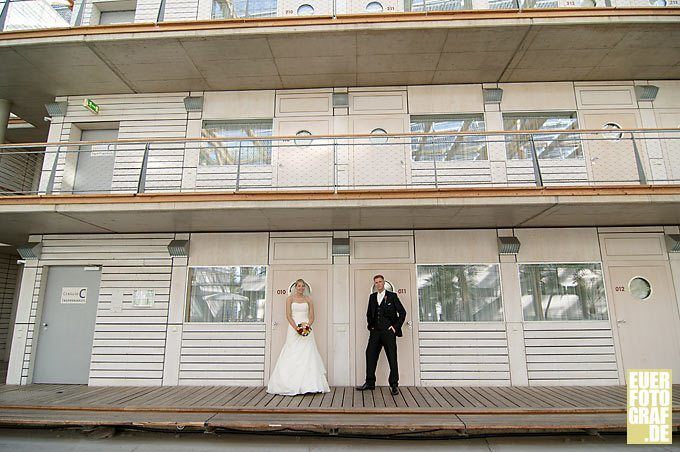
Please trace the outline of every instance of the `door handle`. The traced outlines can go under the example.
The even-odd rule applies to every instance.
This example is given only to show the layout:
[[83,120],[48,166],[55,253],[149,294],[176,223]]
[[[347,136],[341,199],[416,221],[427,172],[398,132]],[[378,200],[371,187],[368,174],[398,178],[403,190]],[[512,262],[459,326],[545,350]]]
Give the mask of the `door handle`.
[[279,324],[278,322],[274,321],[272,325],[273,329],[275,329]]
[[622,324],[626,323],[626,320],[624,319],[620,319],[622,320],[617,320],[617,324]]
[[407,321],[406,323],[409,329],[412,329],[412,323],[411,321]]
[[48,324],[46,323],[42,323],[42,327],[47,328],[48,326]]

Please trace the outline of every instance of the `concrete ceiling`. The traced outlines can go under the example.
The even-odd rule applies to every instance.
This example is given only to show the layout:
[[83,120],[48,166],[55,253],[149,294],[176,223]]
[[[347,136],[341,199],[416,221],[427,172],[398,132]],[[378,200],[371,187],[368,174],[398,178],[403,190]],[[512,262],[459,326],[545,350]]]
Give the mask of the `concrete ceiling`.
[[680,194],[662,195],[621,194],[617,195],[579,196],[465,197],[451,198],[441,197],[421,199],[301,199],[274,201],[230,201],[128,202],[89,204],[46,204],[43,198],[36,204],[0,204],[0,242],[16,245],[26,242],[29,234],[51,234],[173,232],[347,230],[526,227],[630,226],[665,225],[680,225]]
[[680,12],[655,16],[618,15],[614,9],[608,16],[534,18],[528,13],[516,13],[510,18],[367,23],[338,23],[258,27],[222,28],[199,31],[191,29],[191,22],[168,30],[127,32],[125,27],[112,28],[118,31],[75,34],[34,37],[31,33],[0,34],[0,97],[11,100],[13,112],[37,126],[33,133],[8,131],[9,141],[25,141],[28,133],[36,141],[46,140],[47,127],[43,105],[62,95],[221,90],[267,89],[498,82],[680,79]]

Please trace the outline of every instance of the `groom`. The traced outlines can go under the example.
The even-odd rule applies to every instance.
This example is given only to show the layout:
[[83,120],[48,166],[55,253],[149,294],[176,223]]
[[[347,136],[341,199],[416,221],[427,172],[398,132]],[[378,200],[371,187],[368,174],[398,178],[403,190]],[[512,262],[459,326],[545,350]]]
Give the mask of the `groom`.
[[377,291],[369,296],[367,315],[368,328],[370,332],[366,353],[366,379],[363,385],[356,388],[361,391],[375,388],[376,378],[375,373],[381,348],[385,348],[390,370],[388,381],[390,386],[392,395],[399,395],[398,382],[399,377],[398,372],[396,336],[402,337],[401,328],[405,320],[406,312],[396,293],[384,290],[385,281],[383,275],[376,275],[373,279]]

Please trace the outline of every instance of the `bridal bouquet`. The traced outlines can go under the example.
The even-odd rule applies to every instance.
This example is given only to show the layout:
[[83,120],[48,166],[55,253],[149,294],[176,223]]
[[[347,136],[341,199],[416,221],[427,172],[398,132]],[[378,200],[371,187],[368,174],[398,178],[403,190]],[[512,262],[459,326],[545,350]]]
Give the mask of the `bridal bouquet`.
[[297,333],[304,337],[304,336],[308,336],[311,333],[312,329],[308,324],[304,323],[299,323],[301,324],[298,324],[296,329]]

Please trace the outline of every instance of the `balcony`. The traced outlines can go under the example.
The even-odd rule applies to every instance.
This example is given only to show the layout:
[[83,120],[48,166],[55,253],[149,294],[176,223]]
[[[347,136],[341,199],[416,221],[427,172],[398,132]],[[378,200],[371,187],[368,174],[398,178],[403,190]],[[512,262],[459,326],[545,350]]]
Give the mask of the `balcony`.
[[[12,101],[12,111],[35,126],[33,141],[47,140],[44,105],[63,95],[76,95],[276,89],[514,82],[660,80],[680,78],[678,27],[680,8],[647,8],[625,9],[593,8],[581,9],[480,10],[361,15],[213,20],[182,22],[148,22],[0,33],[0,78],[0,97]],[[8,140],[19,140],[9,132]]]
[[372,219],[379,215],[382,229],[429,228],[674,224],[680,222],[680,132],[676,130],[544,130],[536,131],[471,133],[327,136],[261,137],[179,140],[50,143],[0,147],[0,213],[3,217],[0,242],[17,243],[31,233],[60,233],[277,230],[336,229],[375,229]]

